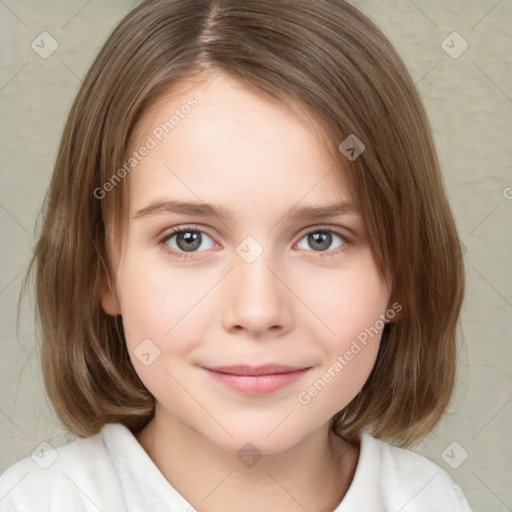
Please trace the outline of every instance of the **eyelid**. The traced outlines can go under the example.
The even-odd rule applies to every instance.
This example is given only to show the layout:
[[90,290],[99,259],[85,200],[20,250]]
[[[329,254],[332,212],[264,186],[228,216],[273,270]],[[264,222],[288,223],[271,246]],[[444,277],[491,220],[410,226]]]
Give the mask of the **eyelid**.
[[180,225],[174,227],[170,229],[163,235],[161,239],[163,239],[167,241],[171,238],[177,234],[184,232],[198,232],[209,237],[216,245],[220,245],[216,240],[217,237],[211,234],[207,228],[200,226],[202,227],[191,225]]
[[187,231],[198,232],[205,234],[215,241],[215,237],[209,232],[207,228],[200,226],[188,224],[184,224],[182,225],[178,225],[165,231],[165,233],[160,237],[160,241],[170,239],[174,235],[178,233]]
[[335,255],[346,250],[346,246],[353,245],[353,238],[345,234],[340,227],[315,225],[305,229],[308,229],[301,234],[299,240],[293,245],[296,245],[306,236],[313,233],[326,232],[333,233],[341,238],[343,242],[342,246],[338,248],[324,251],[304,250],[307,252],[315,254],[321,257],[327,257]]
[[353,231],[348,228],[337,226],[317,224],[312,225],[307,227],[303,229],[304,235],[311,233],[324,231],[333,232],[340,235],[346,237],[344,238],[349,238],[349,235],[345,235],[345,231],[351,232]]
[[168,241],[175,236],[180,233],[189,231],[194,232],[198,232],[207,236],[211,239],[216,246],[219,245],[214,236],[211,235],[206,228],[190,225],[178,225],[171,228],[158,238],[158,246],[162,248],[165,252],[165,253],[174,257],[181,258],[185,260],[191,258],[201,258],[203,253],[208,252],[208,249],[204,251],[194,251],[190,252],[182,251],[178,251],[168,245]]
[[[174,235],[187,231],[198,232],[207,235],[217,246],[221,245],[216,241],[216,237],[211,235],[206,227],[188,224],[184,224],[175,226],[167,230],[158,240],[160,246],[165,246],[164,249],[167,253],[180,257],[187,258],[193,257],[204,252],[208,252],[208,249],[204,251],[191,251],[193,252],[177,251],[166,244]],[[343,247],[353,243],[352,238],[344,233],[341,227],[328,226],[322,225],[311,225],[303,230],[294,244],[295,247],[305,236],[313,233],[324,232],[330,232],[335,234],[343,240],[342,248],[338,248],[333,250],[321,251],[310,250],[305,252],[310,252],[322,256],[329,256],[345,250]],[[353,232],[347,228],[343,228],[348,231]]]

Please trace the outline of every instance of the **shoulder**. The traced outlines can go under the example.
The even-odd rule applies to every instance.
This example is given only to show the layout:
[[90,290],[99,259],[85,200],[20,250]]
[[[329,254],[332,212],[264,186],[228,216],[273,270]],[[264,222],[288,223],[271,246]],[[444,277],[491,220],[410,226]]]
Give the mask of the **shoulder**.
[[67,445],[54,449],[47,443],[43,443],[28,457],[13,465],[0,476],[0,507],[3,512],[37,510],[112,510],[112,503],[122,503],[119,483],[105,439],[106,435],[124,435],[128,440],[131,435],[126,427],[119,424],[109,424],[104,426],[100,433],[89,438],[75,441]]
[[375,511],[401,510],[405,512],[423,512],[445,510],[453,512],[472,512],[461,489],[444,470],[429,460],[409,450],[397,447],[375,438],[365,432],[361,436],[359,460],[352,484],[337,512],[348,512],[371,509]]

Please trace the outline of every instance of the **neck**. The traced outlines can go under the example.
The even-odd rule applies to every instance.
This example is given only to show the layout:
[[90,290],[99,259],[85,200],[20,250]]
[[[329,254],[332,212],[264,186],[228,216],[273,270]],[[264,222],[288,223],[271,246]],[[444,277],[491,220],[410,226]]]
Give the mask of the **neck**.
[[266,454],[254,463],[249,458],[244,465],[235,453],[222,449],[172,416],[160,413],[136,436],[139,442],[167,480],[195,509],[207,512],[222,510],[226,512],[239,511],[242,503],[244,511],[253,512],[264,510],[268,512],[287,510],[293,511],[332,512],[339,504],[350,486],[358,460],[358,447],[329,432],[328,424],[310,434],[295,446],[280,453]]

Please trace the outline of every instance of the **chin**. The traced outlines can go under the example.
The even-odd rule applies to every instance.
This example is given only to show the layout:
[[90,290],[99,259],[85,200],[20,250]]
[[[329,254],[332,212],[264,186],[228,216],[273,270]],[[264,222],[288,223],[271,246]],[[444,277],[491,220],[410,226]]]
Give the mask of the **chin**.
[[273,422],[272,425],[261,422],[258,424],[253,424],[248,428],[246,424],[238,425],[232,425],[227,428],[233,437],[226,435],[217,436],[213,437],[209,431],[208,436],[209,440],[224,450],[237,454],[244,447],[248,448],[248,443],[255,446],[258,452],[266,455],[282,453],[292,448],[307,436],[308,432],[301,432],[289,427],[285,428],[281,425],[277,426],[279,422]]

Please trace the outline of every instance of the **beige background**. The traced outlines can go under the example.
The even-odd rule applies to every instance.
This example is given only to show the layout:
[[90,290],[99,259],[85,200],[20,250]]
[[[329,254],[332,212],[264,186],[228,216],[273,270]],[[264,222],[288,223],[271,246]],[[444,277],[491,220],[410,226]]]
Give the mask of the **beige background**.
[[[449,472],[464,491],[474,511],[512,511],[512,462],[511,437],[512,390],[510,334],[512,327],[511,217],[512,201],[511,144],[512,95],[511,78],[512,0],[445,1],[439,0],[360,0],[352,2],[375,20],[401,52],[424,99],[434,128],[449,197],[459,228],[461,240],[467,251],[464,257],[468,282],[462,322],[467,343],[460,355],[460,375],[451,410],[438,428],[415,449]],[[70,105],[82,78],[109,32],[135,2],[119,0],[106,2],[77,0],[67,1],[0,0],[1,48],[0,102],[3,120],[0,136],[2,165],[0,219],[3,262],[0,271],[1,328],[0,395],[0,471],[32,452],[43,440],[57,447],[71,439],[60,428],[47,403],[42,388],[31,304],[26,300],[22,309],[19,336],[16,332],[16,305],[21,283],[35,240],[35,220],[50,178],[58,143]],[[30,47],[33,40],[46,30],[60,45],[51,56],[44,60]],[[442,43],[454,30],[463,37],[451,36],[445,42],[452,55],[469,45],[465,53],[454,59],[443,50]]]

